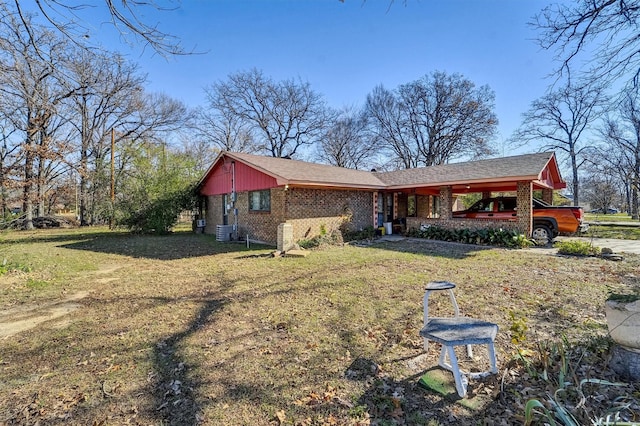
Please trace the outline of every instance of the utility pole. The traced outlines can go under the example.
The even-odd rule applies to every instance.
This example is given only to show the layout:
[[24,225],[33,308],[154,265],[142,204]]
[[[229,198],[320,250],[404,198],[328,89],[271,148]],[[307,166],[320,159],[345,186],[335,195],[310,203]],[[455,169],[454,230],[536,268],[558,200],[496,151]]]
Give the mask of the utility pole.
[[115,131],[112,127],[111,136],[111,174],[110,191],[111,209],[109,223],[109,228],[112,229],[114,228],[115,198],[115,157],[114,153],[115,149]]

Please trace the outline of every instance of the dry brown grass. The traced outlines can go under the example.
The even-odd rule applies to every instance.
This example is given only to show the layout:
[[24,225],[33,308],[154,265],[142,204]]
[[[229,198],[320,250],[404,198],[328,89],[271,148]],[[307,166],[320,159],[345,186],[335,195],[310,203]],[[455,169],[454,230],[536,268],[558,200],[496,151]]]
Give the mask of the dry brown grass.
[[[512,316],[526,319],[528,329],[522,347],[536,348],[535,341],[567,335],[571,341],[583,341],[605,335],[603,303],[609,290],[639,283],[640,258],[634,257],[615,263],[595,258],[572,258],[550,255],[541,250],[504,250],[419,241],[325,248],[305,258],[268,258],[269,248],[217,243],[209,236],[180,233],[164,237],[123,235],[98,229],[2,233],[0,237],[0,259],[29,271],[12,270],[0,278],[0,321],[11,321],[8,311],[28,305],[43,304],[86,290],[89,294],[65,320],[53,320],[0,341],[0,424],[207,424],[214,425],[479,424],[519,423],[528,395],[518,391],[526,379],[514,358],[516,348],[511,342]],[[422,372],[436,364],[438,354],[434,344],[425,358],[418,332],[421,326],[423,287],[429,280],[449,280],[458,284],[456,296],[464,314],[494,321],[501,327],[497,342],[500,376],[475,385],[469,397],[484,391],[493,401],[479,412],[466,409],[452,399],[422,390],[415,385]],[[434,314],[444,313],[447,300],[436,296]]]

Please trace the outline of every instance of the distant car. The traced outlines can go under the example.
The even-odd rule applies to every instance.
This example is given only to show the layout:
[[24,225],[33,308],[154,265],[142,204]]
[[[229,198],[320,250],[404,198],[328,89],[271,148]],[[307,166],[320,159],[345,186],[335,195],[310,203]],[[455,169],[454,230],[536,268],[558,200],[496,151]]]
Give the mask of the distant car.
[[615,208],[611,207],[607,208],[606,212],[602,209],[595,209],[591,210],[591,213],[598,213],[611,214],[615,214],[619,213],[619,210]]
[[19,207],[15,207],[11,208],[11,213],[16,214],[23,212],[21,211],[23,210]]

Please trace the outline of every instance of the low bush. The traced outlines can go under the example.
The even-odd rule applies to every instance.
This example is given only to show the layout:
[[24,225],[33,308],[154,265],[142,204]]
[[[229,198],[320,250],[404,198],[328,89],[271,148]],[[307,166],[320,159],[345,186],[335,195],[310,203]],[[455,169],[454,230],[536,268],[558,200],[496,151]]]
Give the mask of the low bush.
[[574,240],[566,240],[568,241],[555,242],[554,247],[558,249],[559,254],[573,255],[586,256],[596,256],[600,254],[600,248],[594,246],[589,242]]
[[0,264],[0,276],[1,276],[9,272],[14,271],[31,272],[31,267],[27,265],[11,262],[10,263],[5,257]]
[[434,225],[425,226],[418,230],[414,228],[408,231],[408,235],[414,237],[456,242],[469,244],[486,245],[514,248],[523,248],[531,246],[533,243],[525,236],[516,231],[490,228],[484,229],[450,229]]
[[373,226],[370,226],[365,228],[358,231],[344,230],[342,232],[343,237],[344,241],[354,241],[372,239],[375,235],[375,230]]
[[303,239],[298,241],[297,244],[302,248],[307,249],[316,248],[325,245],[339,245],[343,243],[343,239],[342,235],[340,231],[336,231],[329,233],[323,232],[319,235],[309,239]]

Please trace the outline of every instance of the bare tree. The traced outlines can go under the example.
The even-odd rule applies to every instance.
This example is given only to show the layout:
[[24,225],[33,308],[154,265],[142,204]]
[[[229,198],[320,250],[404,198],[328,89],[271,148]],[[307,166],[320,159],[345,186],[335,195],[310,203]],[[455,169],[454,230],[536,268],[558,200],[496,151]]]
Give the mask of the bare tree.
[[583,140],[587,129],[600,117],[606,102],[603,85],[596,84],[590,85],[573,85],[569,80],[563,87],[552,91],[532,102],[530,109],[523,114],[523,121],[520,127],[511,138],[512,142],[517,146],[529,145],[533,143],[541,144],[539,150],[559,150],[564,152],[572,173],[572,182],[571,186],[574,205],[579,205],[579,170],[593,152],[593,147]]
[[[110,17],[111,24],[121,35],[124,41],[128,42],[131,38],[142,41],[145,45],[151,47],[156,53],[173,55],[186,53],[175,36],[160,30],[157,23],[147,22],[144,17],[150,12],[163,11],[168,12],[179,8],[179,0],[164,0],[162,7],[154,1],[140,0],[122,0],[118,2],[111,0],[103,0],[102,6]],[[83,12],[97,8],[95,4],[85,3],[66,0],[35,0],[32,9],[25,9],[19,0],[0,0],[0,3],[5,3],[4,11],[14,14],[27,32],[31,33],[33,28],[31,11],[38,12],[42,16],[42,21],[79,46],[85,47],[89,46],[92,31],[85,23],[88,17]],[[38,49],[37,43],[33,42],[33,48]]]
[[294,157],[300,148],[311,145],[316,142],[326,123],[326,108],[321,96],[311,89],[309,83],[288,80],[277,82],[264,76],[260,70],[252,69],[251,71],[232,74],[227,81],[216,82],[210,89],[210,98],[216,99],[215,108],[225,117],[237,117],[250,128],[254,140],[257,144],[260,151],[268,152],[273,157]]
[[371,118],[377,142],[385,146],[404,168],[442,164],[456,158],[470,157],[475,158],[486,156],[493,152],[489,141],[494,137],[498,120],[493,111],[495,94],[487,85],[476,88],[474,83],[459,74],[449,75],[443,72],[434,72],[419,80],[399,86],[394,92],[378,86],[367,96],[367,111]]
[[71,99],[75,118],[72,122],[77,134],[79,158],[75,163],[80,179],[80,224],[92,224],[114,208],[107,197],[111,182],[110,161],[111,155],[117,156],[119,176],[129,160],[126,149],[121,149],[119,156],[117,151],[112,153],[112,135],[115,148],[125,145],[136,144],[141,140],[148,142],[154,140],[163,141],[162,134],[183,127],[188,119],[188,111],[183,104],[164,95],[144,93],[142,87],[146,77],[139,74],[136,66],[128,62],[118,55],[97,54],[80,49],[69,65],[70,84],[77,86],[77,95]]
[[373,158],[379,150],[378,146],[370,141],[368,137],[368,120],[365,112],[352,107],[348,107],[336,113],[329,123],[320,141],[318,156],[320,160],[335,166],[356,169],[370,168]]
[[[559,73],[570,73],[571,69],[583,63],[591,64],[587,70],[589,77],[595,80],[613,80],[631,71],[636,80],[640,72],[640,32],[637,25],[640,20],[640,7],[637,2],[626,0],[580,0],[576,2],[556,3],[545,8],[535,18],[533,25],[541,30],[541,35],[538,39],[539,45],[546,49],[556,48],[560,66]],[[581,61],[583,53],[589,56],[593,52],[593,60]]]
[[618,154],[614,158],[618,158],[619,164],[627,173],[630,194],[629,201],[632,218],[637,220],[639,216],[640,170],[640,89],[624,91],[623,98],[618,107],[617,116],[611,116],[606,119],[602,133],[608,143],[611,151]]
[[236,113],[233,109],[228,107],[228,103],[223,93],[219,92],[215,87],[205,88],[207,107],[201,108],[196,112],[197,116],[197,136],[211,143],[218,149],[222,151],[254,153],[257,149],[256,143],[254,142],[250,124]]
[[140,105],[136,100],[145,80],[144,76],[138,74],[137,67],[118,55],[97,53],[77,48],[75,54],[69,58],[66,84],[77,91],[77,95],[70,99],[71,123],[75,129],[77,159],[69,159],[79,176],[79,216],[81,224],[85,225],[93,222],[95,214],[95,201],[98,191],[104,191],[105,182],[99,183],[99,176],[104,174],[105,161],[110,152],[110,135],[113,128],[118,127],[117,141],[130,136],[136,131],[120,126],[123,121],[131,120],[132,116],[137,115]]
[[[44,180],[51,169],[51,161],[59,159],[64,154],[55,151],[56,147],[61,147],[65,144],[55,143],[56,131],[63,127],[57,115],[65,100],[73,95],[73,90],[69,90],[61,84],[62,75],[60,70],[64,68],[68,42],[37,26],[31,26],[30,32],[26,32],[20,22],[15,19],[15,15],[8,14],[0,23],[0,91],[5,109],[5,116],[24,138],[21,147],[23,154],[23,208],[26,214],[26,226],[29,230],[32,226],[34,202],[39,205],[39,214],[43,212],[43,196]],[[0,13],[5,12],[4,5],[0,3]],[[38,52],[33,46],[38,45]]]
[[[20,150],[21,144],[17,143],[11,136],[16,130],[4,116],[0,121],[0,138],[0,216],[5,217],[9,209],[8,202],[17,200],[17,190],[19,186],[18,174],[20,169],[22,151]],[[0,115],[2,115],[4,110],[0,102]]]
[[596,209],[601,211],[607,215],[609,207],[620,204],[621,197],[620,190],[622,187],[619,174],[616,171],[616,167],[607,161],[598,163],[590,163],[586,168],[586,172],[582,186],[584,194],[584,199],[589,202],[592,209]]

